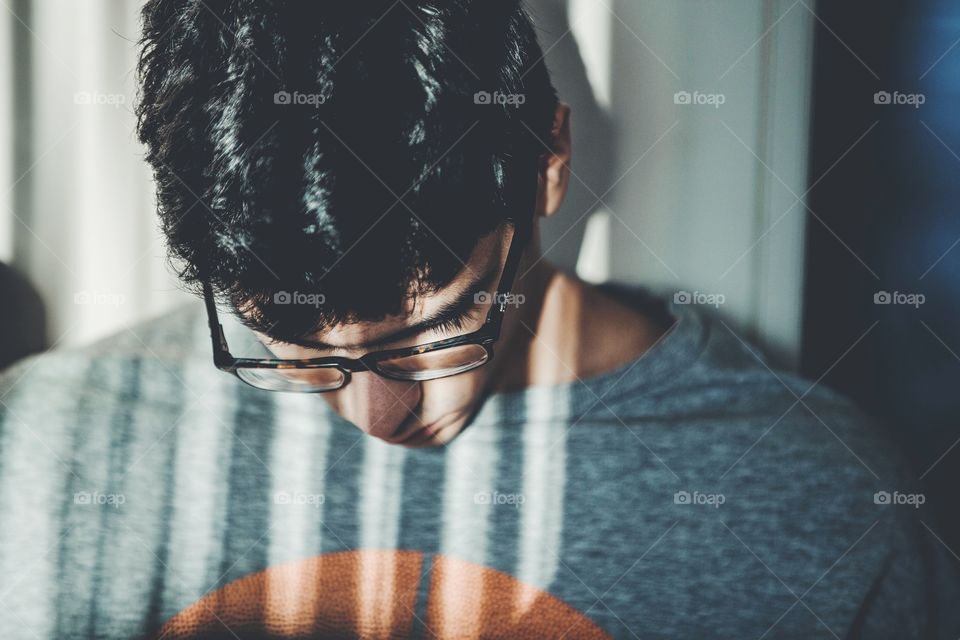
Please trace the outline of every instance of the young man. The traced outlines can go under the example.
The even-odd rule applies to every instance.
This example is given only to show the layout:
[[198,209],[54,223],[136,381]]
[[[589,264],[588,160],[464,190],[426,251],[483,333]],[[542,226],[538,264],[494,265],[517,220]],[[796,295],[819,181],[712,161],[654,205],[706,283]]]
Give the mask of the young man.
[[[774,372],[722,324],[642,296],[604,293],[554,269],[539,253],[537,221],[558,211],[566,190],[571,159],[570,109],[556,99],[531,23],[516,0],[408,0],[353,3],[151,0],[145,4],[140,133],[156,175],[160,213],[175,265],[206,302],[83,351],[48,355],[13,370],[3,383],[0,482],[4,495],[0,629],[4,638],[420,637],[459,638],[953,637],[956,572],[914,508],[921,500],[891,447],[846,402],[817,386]],[[260,342],[264,355],[244,358],[246,345]],[[247,333],[226,330],[234,317]]]

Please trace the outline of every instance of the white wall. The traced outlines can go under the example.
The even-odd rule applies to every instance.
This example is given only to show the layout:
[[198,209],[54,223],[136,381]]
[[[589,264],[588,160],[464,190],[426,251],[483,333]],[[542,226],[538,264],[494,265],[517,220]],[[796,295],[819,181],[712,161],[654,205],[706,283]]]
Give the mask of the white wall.
[[[18,5],[30,14],[21,17],[30,26],[33,62],[32,110],[33,114],[32,147],[17,170],[30,172],[15,186],[26,194],[30,206],[16,213],[22,222],[15,223],[17,265],[38,287],[48,306],[50,341],[60,346],[82,343],[114,331],[118,327],[165,310],[185,299],[166,269],[152,202],[153,188],[134,133],[135,121],[132,111],[136,41],[138,37],[138,3],[118,0],[45,0]],[[11,13],[0,9],[9,22]]]
[[[754,337],[783,364],[794,365],[799,344],[805,209],[801,203],[791,207],[805,190],[813,15],[801,4],[784,0],[726,2],[643,0],[571,0],[567,27],[560,15],[548,22],[542,36],[563,97],[574,105],[575,153],[573,195],[562,215],[545,229],[545,248],[563,236],[554,256],[563,264],[573,264],[565,242],[581,235],[585,220],[572,232],[568,230],[601,195],[595,229],[609,238],[591,238],[586,247],[610,246],[610,252],[588,251],[590,260],[581,260],[580,271],[668,291],[679,290],[725,295],[720,317]],[[721,94],[726,102],[719,107],[675,104],[676,92]],[[558,15],[556,2],[534,2],[538,14]],[[570,63],[578,48],[585,62],[582,77]],[[597,145],[608,153],[598,157]],[[584,158],[583,149],[594,147]]]
[[13,256],[13,211],[12,186],[15,180],[13,165],[13,91],[8,89],[12,87],[13,77],[13,46],[12,15],[5,13],[0,8],[0,42],[5,50],[0,52],[0,88],[5,88],[0,93],[0,261],[10,262]]

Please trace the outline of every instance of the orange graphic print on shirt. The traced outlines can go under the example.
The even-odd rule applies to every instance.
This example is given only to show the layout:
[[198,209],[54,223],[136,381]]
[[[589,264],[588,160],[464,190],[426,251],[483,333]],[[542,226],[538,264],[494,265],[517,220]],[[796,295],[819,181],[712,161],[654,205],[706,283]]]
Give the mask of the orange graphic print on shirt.
[[564,638],[589,640],[610,638],[591,620],[556,597],[489,567],[440,555],[434,556],[426,576],[422,575],[424,554],[411,550],[364,550],[332,553],[269,568],[237,580],[205,596],[169,620],[156,635],[164,640],[238,638],[278,639],[309,638],[407,638],[413,631],[418,609],[417,594],[422,577],[428,581],[422,631],[424,637],[439,640],[451,638],[524,639]]

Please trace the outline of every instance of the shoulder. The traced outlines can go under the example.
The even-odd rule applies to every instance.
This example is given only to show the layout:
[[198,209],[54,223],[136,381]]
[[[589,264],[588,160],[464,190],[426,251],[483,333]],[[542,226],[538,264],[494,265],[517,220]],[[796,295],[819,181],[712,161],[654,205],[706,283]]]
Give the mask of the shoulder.
[[135,409],[172,412],[183,405],[188,385],[197,393],[210,381],[205,371],[212,368],[209,358],[209,340],[201,307],[192,305],[119,332],[89,345],[40,353],[18,362],[0,375],[0,437],[7,439],[25,430],[40,438],[45,435],[53,439],[72,431],[82,422],[88,430],[92,424],[100,425],[115,413],[119,423]]
[[883,428],[850,401],[821,384],[775,369],[755,348],[718,320],[702,319],[705,338],[697,361],[657,392],[660,402],[668,402],[682,418],[676,428],[690,430],[689,441],[699,443],[699,478],[713,478],[718,491],[727,494],[724,519],[750,549],[799,594],[811,590],[804,602],[815,610],[830,610],[832,600],[845,599],[856,607],[849,630],[853,638],[895,630],[906,638],[931,636],[933,627],[958,624],[952,609],[942,603],[958,594],[956,564],[934,531],[936,527],[919,475]]
[[702,347],[688,366],[660,387],[652,390],[647,402],[659,408],[654,412],[668,415],[679,431],[686,431],[691,444],[698,441],[704,452],[697,458],[727,482],[739,483],[759,501],[770,489],[781,503],[791,502],[793,511],[819,503],[824,513],[836,508],[840,522],[850,514],[871,511],[873,494],[888,485],[906,485],[911,473],[898,449],[879,425],[850,401],[825,386],[773,367],[755,347],[734,332],[728,324],[688,312],[680,322],[698,323]]

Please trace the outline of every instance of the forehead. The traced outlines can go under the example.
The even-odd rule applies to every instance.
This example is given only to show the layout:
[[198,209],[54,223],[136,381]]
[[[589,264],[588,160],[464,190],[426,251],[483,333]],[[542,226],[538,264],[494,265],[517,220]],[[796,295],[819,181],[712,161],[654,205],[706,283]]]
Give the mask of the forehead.
[[502,225],[493,232],[479,240],[469,259],[454,279],[445,287],[438,291],[411,297],[403,312],[375,322],[340,323],[327,328],[311,337],[313,341],[333,345],[351,346],[376,341],[389,334],[432,318],[466,295],[471,300],[478,287],[482,290],[496,287],[502,272],[513,234],[506,230],[508,225]]

